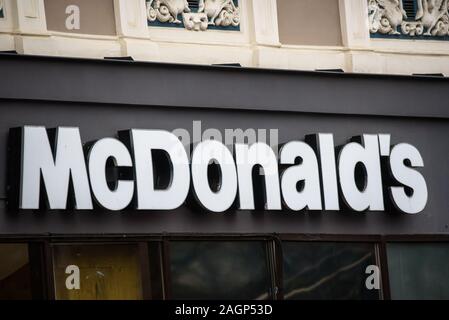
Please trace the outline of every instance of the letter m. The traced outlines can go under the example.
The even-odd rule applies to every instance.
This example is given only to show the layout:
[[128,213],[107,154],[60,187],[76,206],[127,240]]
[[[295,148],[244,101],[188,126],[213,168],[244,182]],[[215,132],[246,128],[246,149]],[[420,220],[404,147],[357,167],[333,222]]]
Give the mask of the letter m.
[[[93,208],[80,134],[78,128],[61,127],[47,132],[45,127],[26,126],[22,128],[10,130],[10,134],[15,141],[20,141],[20,156],[16,157],[16,161],[20,161],[20,182],[18,186],[18,209],[38,209],[41,197],[41,187],[45,188],[47,204],[49,209],[66,209],[69,195],[69,190],[73,192],[75,208],[81,210],[87,210]],[[14,146],[10,145],[10,149],[14,150]],[[12,154],[19,154],[13,151]]]

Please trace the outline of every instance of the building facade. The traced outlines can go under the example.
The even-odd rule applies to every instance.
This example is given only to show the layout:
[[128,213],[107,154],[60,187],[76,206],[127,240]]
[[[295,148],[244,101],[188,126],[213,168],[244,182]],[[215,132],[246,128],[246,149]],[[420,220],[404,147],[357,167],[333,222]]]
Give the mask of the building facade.
[[[288,0],[234,1],[230,10],[214,6],[215,1],[206,1],[206,12],[197,12],[200,1],[188,1],[189,6],[185,7],[185,1],[171,1],[178,6],[176,19],[163,1],[125,0],[82,1],[32,0],[28,1],[2,0],[2,10],[0,16],[0,50],[29,54],[93,58],[132,56],[135,60],[165,62],[209,64],[238,63],[246,67],[256,67],[307,70],[326,69],[340,69],[346,72],[396,74],[448,74],[448,19],[445,1],[401,0],[381,0],[353,1],[349,0],[295,1]],[[221,15],[218,26],[210,24],[214,14]],[[161,11],[168,14],[164,17]]]
[[449,299],[449,197],[449,140],[449,5],[447,0],[164,0],[0,0],[0,217],[0,299]]

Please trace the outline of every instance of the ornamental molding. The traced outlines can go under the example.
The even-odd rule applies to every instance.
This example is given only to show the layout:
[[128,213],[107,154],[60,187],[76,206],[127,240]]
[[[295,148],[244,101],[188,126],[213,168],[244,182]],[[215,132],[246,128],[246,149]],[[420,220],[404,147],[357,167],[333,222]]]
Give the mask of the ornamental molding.
[[188,30],[201,31],[206,31],[208,27],[208,18],[206,14],[204,13],[193,13],[189,12],[191,13],[184,13],[182,14],[184,27]]
[[146,2],[146,10],[148,22],[150,26],[158,26],[183,27],[188,30],[197,31],[205,31],[212,26],[216,29],[222,29],[239,30],[240,24],[240,9],[236,0],[201,0],[197,1],[197,8],[192,6],[187,0],[150,0]]
[[416,12],[413,16],[408,15],[404,8],[403,0],[368,0],[368,9],[370,32],[373,35],[396,36],[410,38],[421,36],[425,39],[426,37],[449,38],[449,0],[416,0],[415,4]]

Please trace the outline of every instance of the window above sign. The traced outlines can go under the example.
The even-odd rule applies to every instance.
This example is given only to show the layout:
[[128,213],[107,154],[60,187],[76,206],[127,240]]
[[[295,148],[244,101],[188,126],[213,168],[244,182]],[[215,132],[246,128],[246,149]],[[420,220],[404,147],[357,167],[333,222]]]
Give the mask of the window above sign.
[[166,27],[183,28],[194,31],[205,31],[209,29],[233,31],[240,31],[240,9],[238,0],[150,0],[146,2],[147,19],[149,27]]
[[432,40],[449,40],[449,0],[368,0],[368,12],[371,38],[386,38],[409,39]]
[[0,19],[5,17],[4,12],[4,5],[3,0],[0,0]]

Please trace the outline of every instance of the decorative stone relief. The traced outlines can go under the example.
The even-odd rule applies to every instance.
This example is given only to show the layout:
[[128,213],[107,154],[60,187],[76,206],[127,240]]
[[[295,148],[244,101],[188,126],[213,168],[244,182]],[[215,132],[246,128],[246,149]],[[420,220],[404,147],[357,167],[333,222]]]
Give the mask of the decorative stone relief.
[[369,16],[370,32],[372,36],[395,37],[401,38],[424,39],[434,39],[449,40],[449,0],[414,0],[408,2],[409,8],[409,15],[404,9],[404,0],[368,0],[368,11]]
[[5,17],[4,12],[4,4],[3,0],[0,0],[0,19]]
[[213,25],[226,27],[232,25],[237,27],[240,23],[240,19],[239,8],[235,4],[233,0],[199,0],[199,12],[205,12],[209,20],[209,24]]
[[149,26],[176,27],[183,27],[188,30],[199,31],[205,31],[209,28],[225,30],[240,30],[240,9],[238,5],[238,0],[200,0],[196,1],[178,0],[148,0],[146,4],[147,17]]
[[208,18],[206,14],[204,13],[183,13],[183,21],[184,25],[187,30],[202,31],[206,31],[208,27]]
[[163,23],[167,22],[172,23],[180,24],[179,15],[185,12],[190,12],[189,3],[185,0],[152,0],[147,2],[147,10],[148,20],[153,21],[157,20]]

